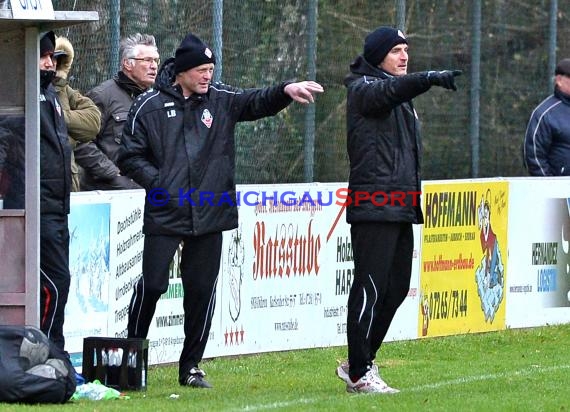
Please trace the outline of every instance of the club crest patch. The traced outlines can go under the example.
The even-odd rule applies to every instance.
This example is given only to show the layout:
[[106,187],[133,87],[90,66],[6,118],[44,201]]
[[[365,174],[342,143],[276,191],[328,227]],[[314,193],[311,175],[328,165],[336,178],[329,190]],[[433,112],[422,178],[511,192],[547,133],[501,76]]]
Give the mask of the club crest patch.
[[206,126],[206,127],[210,128],[212,124],[213,120],[213,118],[211,114],[208,109],[204,109],[203,114],[202,112],[201,120]]

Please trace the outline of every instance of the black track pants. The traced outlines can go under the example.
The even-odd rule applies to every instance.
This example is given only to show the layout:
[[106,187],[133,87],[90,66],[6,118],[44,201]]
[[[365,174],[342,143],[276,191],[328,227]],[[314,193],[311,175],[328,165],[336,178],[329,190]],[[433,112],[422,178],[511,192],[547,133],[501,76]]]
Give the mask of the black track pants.
[[199,236],[177,236],[145,235],[143,257],[143,276],[135,285],[129,308],[128,337],[146,338],[155,312],[157,302],[162,294],[167,291],[169,283],[169,266],[178,247],[182,243],[180,271],[184,293],[183,303],[185,339],[179,365],[180,378],[184,378],[188,371],[202,360],[208,338],[215,306],[215,293],[220,263],[222,244],[222,232]]
[[368,222],[351,224],[351,237],[354,257],[355,273],[348,300],[347,329],[348,354],[351,378],[358,378],[364,375],[374,360],[397,310],[407,295],[409,290],[413,252],[413,232],[411,223]]
[[63,331],[65,307],[68,297],[70,285],[69,256],[69,240],[68,219],[67,215],[47,214],[41,214],[40,219],[40,328],[60,350],[64,351],[65,342]]

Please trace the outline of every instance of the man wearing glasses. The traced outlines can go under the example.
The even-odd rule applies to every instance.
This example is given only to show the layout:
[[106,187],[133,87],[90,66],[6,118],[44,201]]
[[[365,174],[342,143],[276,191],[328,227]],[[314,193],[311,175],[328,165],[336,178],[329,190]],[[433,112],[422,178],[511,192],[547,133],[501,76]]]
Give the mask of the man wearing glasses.
[[146,34],[137,33],[122,40],[120,45],[121,69],[113,78],[105,81],[88,92],[87,96],[92,99],[101,111],[101,128],[95,142],[91,142],[78,145],[74,151],[76,162],[84,169],[81,184],[81,190],[103,190],[136,189],[141,188],[129,178],[122,175],[116,164],[117,156],[117,151],[120,145],[123,126],[133,100],[154,83],[160,62],[159,55],[154,36]]

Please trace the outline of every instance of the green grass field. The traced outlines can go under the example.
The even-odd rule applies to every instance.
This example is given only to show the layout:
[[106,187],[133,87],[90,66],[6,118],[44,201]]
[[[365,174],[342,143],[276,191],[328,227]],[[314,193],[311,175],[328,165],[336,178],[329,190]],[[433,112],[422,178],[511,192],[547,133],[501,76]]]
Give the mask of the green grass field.
[[374,411],[570,411],[570,324],[547,327],[386,343],[380,350],[377,361],[384,379],[392,386],[400,389],[402,393],[391,395],[367,395],[346,393],[344,384],[334,374],[338,360],[346,357],[346,347],[340,347],[251,355],[232,358],[220,358],[204,361],[202,366],[214,388],[209,390],[182,388],[177,384],[177,366],[155,366],[149,368],[147,392],[129,392],[130,399],[105,401],[82,400],[59,405],[45,405],[33,406],[1,404],[0,411],[32,411],[52,412],[75,411],[134,411],[138,412],[185,411]]

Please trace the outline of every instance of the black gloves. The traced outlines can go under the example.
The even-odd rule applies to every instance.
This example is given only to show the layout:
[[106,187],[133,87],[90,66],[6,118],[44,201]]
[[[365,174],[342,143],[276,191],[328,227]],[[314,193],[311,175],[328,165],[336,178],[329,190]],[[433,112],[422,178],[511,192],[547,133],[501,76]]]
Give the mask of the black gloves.
[[109,182],[105,182],[114,190],[129,189],[140,189],[141,187],[128,177],[123,175],[117,175],[112,178]]
[[455,83],[455,77],[461,75],[463,71],[457,70],[443,70],[441,71],[431,71],[427,72],[427,78],[431,85],[436,85],[448,89],[457,90]]

